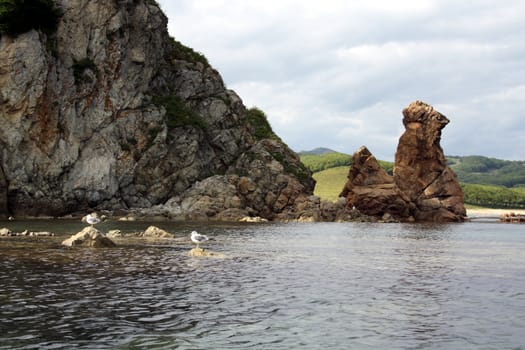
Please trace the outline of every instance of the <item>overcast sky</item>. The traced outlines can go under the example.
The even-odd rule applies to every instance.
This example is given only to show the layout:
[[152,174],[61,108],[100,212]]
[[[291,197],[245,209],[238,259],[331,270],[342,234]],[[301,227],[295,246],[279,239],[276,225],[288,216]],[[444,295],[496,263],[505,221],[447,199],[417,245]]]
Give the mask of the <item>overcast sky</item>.
[[176,39],[202,53],[221,74],[228,88],[236,91],[247,107],[257,106],[266,113],[275,132],[295,151],[308,150],[321,146],[352,154],[362,145],[366,145],[379,159],[393,160],[399,137],[403,131],[401,110],[417,98],[432,105],[452,121],[443,131],[441,144],[446,155],[483,155],[502,159],[525,160],[525,19],[525,0],[483,0],[469,1],[441,0],[333,0],[315,1],[293,0],[159,0],[169,20],[169,31]]

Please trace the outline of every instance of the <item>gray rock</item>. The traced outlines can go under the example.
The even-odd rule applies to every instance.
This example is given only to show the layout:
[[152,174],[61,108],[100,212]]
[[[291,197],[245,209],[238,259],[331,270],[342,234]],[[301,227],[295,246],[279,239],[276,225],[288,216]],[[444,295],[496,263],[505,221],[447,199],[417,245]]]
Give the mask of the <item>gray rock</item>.
[[[253,211],[255,215],[271,219],[285,212],[287,216],[297,217],[295,206],[312,194],[314,181],[299,159],[281,140],[256,139],[254,128],[245,118],[247,110],[238,96],[226,88],[219,73],[204,62],[190,58],[174,45],[167,32],[167,19],[157,5],[150,1],[60,0],[64,14],[53,38],[33,30],[14,39],[5,35],[0,38],[0,199],[0,214],[61,216],[83,210],[121,210],[174,218],[197,218],[214,219],[227,216],[229,208]],[[209,187],[220,183],[220,188],[214,191]],[[228,185],[231,175],[238,179]]]

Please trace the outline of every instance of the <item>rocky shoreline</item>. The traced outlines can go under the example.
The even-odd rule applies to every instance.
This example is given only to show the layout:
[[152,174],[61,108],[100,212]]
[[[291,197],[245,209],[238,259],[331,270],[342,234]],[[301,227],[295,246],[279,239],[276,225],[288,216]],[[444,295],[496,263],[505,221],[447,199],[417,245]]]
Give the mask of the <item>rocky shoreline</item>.
[[148,216],[166,216],[170,218],[200,220],[215,216],[220,221],[244,216],[259,216],[271,220],[278,215],[288,216],[313,193],[315,182],[296,154],[273,132],[263,111],[248,109],[234,91],[227,89],[220,75],[203,56],[169,36],[166,17],[156,2],[143,0],[111,2],[100,0],[86,2],[57,0],[62,13],[55,33],[42,33],[33,29],[15,36],[1,35],[0,40],[0,135],[0,215],[58,217],[77,212],[97,210],[140,212],[144,207]]
[[234,91],[227,89],[221,76],[202,55],[176,41],[167,31],[167,19],[155,1],[57,0],[62,11],[55,33],[43,33],[33,28],[15,36],[3,35],[0,39],[0,215],[20,217],[62,217],[77,212],[104,211],[113,217],[201,221],[257,221],[302,222],[374,221],[384,222],[407,221],[462,221],[464,216],[463,196],[455,176],[447,166],[439,142],[442,129],[449,120],[424,102],[416,101],[403,110],[405,133],[401,136],[396,157],[396,172],[393,178],[378,173],[376,164],[364,158],[361,168],[354,166],[350,169],[349,181],[342,193],[343,199],[334,203],[322,201],[313,194],[315,180],[296,154],[273,131],[264,113],[256,108],[248,109]]

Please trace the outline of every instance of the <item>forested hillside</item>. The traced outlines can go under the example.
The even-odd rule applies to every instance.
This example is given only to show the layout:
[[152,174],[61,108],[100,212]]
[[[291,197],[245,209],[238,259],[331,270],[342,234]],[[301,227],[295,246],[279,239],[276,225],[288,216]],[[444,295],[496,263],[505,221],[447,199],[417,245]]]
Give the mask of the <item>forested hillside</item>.
[[305,166],[315,173],[324,170],[331,168],[342,166],[350,166],[352,157],[347,154],[336,152],[331,153],[314,154],[310,153],[300,153],[301,160]]
[[483,184],[498,185],[508,187],[512,187],[521,185],[525,187],[525,161],[514,161],[502,160],[480,156],[470,156],[464,157],[448,156],[447,159],[451,167],[457,174],[461,182],[475,184]]
[[[500,208],[525,208],[525,161],[512,161],[502,160],[480,156],[468,156],[464,157],[448,156],[448,161],[451,167],[457,174],[465,194],[465,203],[472,205]],[[315,194],[326,200],[335,201],[345,182],[351,160],[350,155],[333,151],[332,153],[307,154],[300,152],[302,162],[314,172],[314,177],[317,182]],[[379,161],[381,165],[388,173],[392,174],[393,162]]]
[[525,187],[515,187],[509,188],[502,186],[491,185],[471,184],[462,183],[463,190],[465,195],[465,202],[468,204],[486,207],[501,208],[525,208]]

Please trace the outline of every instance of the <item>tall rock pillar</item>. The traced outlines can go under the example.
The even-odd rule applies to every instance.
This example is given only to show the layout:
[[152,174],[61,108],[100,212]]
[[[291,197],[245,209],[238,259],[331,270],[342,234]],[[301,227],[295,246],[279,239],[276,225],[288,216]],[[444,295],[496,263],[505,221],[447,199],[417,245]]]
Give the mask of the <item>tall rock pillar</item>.
[[364,214],[379,217],[388,214],[398,220],[444,222],[461,221],[465,218],[464,195],[455,174],[448,166],[442,149],[440,145],[441,131],[449,122],[447,118],[425,102],[415,101],[403,110],[403,123],[406,129],[400,138],[396,154],[393,178],[384,171],[369,151],[364,146],[354,154],[347,182],[340,196],[347,198],[347,207],[354,207]]
[[400,138],[395,158],[394,175],[394,181],[398,187],[415,205],[413,216],[418,221],[461,221],[466,215],[463,192],[455,174],[448,166],[440,142],[442,129],[450,122],[446,117],[424,102],[418,101],[412,103],[403,110],[403,123],[406,130]]

